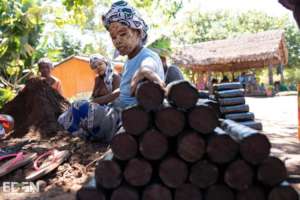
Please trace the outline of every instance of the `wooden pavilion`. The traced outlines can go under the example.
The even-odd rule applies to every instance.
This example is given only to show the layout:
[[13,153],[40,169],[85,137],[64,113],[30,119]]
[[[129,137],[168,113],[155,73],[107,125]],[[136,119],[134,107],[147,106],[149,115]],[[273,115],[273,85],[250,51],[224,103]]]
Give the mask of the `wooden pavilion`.
[[[209,41],[182,47],[178,49],[172,57],[173,58],[173,62],[183,68],[190,70],[194,76],[200,73],[223,72],[230,72],[245,71],[251,69],[255,69],[269,67],[269,84],[273,84],[273,67],[277,65],[283,69],[283,66],[287,64],[288,60],[288,52],[284,35],[284,31],[280,30],[272,30],[268,31],[256,33],[245,34],[238,37],[221,40]],[[283,81],[283,74],[281,69],[281,77]]]

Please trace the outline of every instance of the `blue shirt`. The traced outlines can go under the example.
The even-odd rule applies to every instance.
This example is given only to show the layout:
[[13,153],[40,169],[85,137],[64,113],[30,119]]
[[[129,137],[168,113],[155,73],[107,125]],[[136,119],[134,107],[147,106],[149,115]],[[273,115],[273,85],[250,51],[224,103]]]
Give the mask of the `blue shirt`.
[[[121,80],[120,87],[120,95],[119,99],[121,108],[124,108],[128,106],[134,105],[138,102],[134,96],[131,96],[131,81],[136,71],[140,68],[142,63],[147,62],[151,62],[153,66],[154,67],[149,67],[150,69],[156,73],[162,79],[160,80],[164,80],[164,72],[161,60],[157,54],[149,49],[144,47],[140,51],[136,56],[131,59],[128,59],[124,65],[124,69]],[[145,66],[148,67],[148,65]]]

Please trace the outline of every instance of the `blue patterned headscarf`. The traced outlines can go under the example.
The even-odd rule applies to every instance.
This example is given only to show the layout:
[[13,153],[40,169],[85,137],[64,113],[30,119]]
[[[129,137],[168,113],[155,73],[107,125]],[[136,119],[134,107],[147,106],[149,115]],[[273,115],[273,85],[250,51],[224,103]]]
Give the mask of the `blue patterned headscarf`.
[[104,82],[109,92],[112,92],[113,76],[113,70],[110,62],[103,56],[99,54],[95,54],[90,57],[90,65],[92,69],[98,68],[97,67],[97,66],[100,62],[104,62],[106,65],[106,69],[104,75]]
[[107,30],[108,30],[110,24],[114,22],[118,22],[123,24],[133,29],[141,30],[142,38],[142,43],[145,44],[147,40],[148,34],[147,36],[148,27],[144,20],[141,17],[141,16],[136,9],[131,6],[125,1],[121,0],[116,2],[112,4],[111,8],[106,14],[102,16],[102,20]]

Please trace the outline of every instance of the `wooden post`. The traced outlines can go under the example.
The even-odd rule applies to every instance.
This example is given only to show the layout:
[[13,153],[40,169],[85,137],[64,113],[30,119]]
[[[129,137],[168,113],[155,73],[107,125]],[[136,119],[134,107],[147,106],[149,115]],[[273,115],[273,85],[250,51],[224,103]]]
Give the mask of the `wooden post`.
[[268,71],[269,81],[269,85],[273,85],[273,66],[271,63],[268,67]]
[[300,84],[297,85],[298,93],[298,138],[300,141]]
[[284,82],[284,72],[283,74],[284,70],[284,64],[281,64],[280,67],[280,83],[283,84]]

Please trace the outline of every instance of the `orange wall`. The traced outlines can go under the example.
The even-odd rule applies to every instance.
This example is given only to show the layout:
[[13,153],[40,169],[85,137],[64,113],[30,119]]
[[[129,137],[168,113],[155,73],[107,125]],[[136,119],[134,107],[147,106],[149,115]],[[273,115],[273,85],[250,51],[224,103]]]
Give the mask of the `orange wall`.
[[90,69],[89,64],[88,62],[75,58],[71,58],[71,59],[64,62],[55,67],[52,72],[52,75],[56,77],[61,80],[63,92],[63,96],[67,97],[68,98],[72,97],[79,93],[92,91],[94,83],[95,76],[94,72]]

